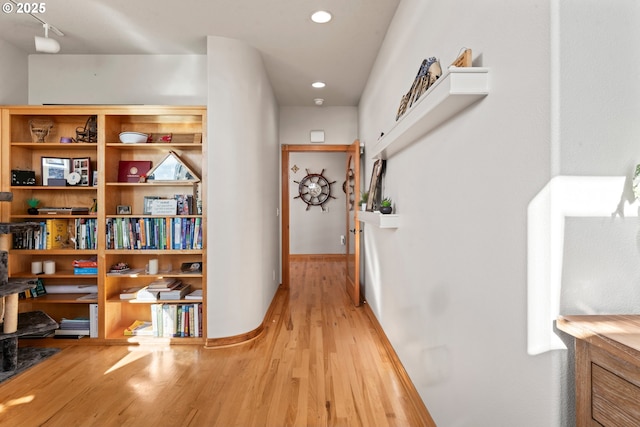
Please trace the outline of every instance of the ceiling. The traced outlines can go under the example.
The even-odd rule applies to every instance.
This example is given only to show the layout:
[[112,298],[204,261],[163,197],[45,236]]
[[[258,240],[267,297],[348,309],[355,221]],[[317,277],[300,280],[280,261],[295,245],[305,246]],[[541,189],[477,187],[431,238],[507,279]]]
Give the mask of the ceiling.
[[[356,106],[399,0],[55,0],[42,3],[47,10],[35,15],[64,33],[63,38],[50,31],[48,36],[60,41],[60,54],[206,54],[206,36],[220,36],[242,40],[258,49],[262,55],[279,104],[283,106],[314,106],[314,98],[323,98],[326,106]],[[0,38],[31,54],[35,54],[34,35],[44,36],[43,24],[27,14],[18,14],[14,2],[14,11],[0,14]],[[326,24],[315,24],[310,19],[311,13],[320,9],[329,10],[333,15],[333,20]],[[318,80],[326,82],[325,89],[312,89],[311,83]],[[3,0],[5,6],[18,0]]]

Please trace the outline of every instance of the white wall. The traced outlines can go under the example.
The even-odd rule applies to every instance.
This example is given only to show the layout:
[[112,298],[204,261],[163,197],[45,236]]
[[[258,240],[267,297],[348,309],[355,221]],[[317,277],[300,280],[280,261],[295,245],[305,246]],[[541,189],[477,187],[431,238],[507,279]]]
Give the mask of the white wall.
[[260,326],[278,286],[280,265],[279,252],[279,162],[278,111],[274,95],[259,52],[241,41],[218,37],[208,37],[208,141],[209,145],[208,226],[208,280],[207,289],[208,335],[212,338],[227,337],[246,333]]
[[207,105],[207,59],[205,55],[57,55],[37,54],[29,56],[29,104],[138,104],[161,105]]
[[350,145],[358,136],[358,109],[354,107],[289,107],[281,107],[280,118],[280,141],[282,145],[310,144],[310,130],[325,130],[325,145]]
[[[563,270],[561,274],[561,309],[563,313],[596,313],[613,312],[640,313],[640,281],[638,204],[633,197],[630,180],[636,165],[640,162],[640,52],[627,46],[630,40],[640,40],[640,4],[632,0],[620,0],[612,4],[603,0],[557,1],[557,13],[560,31],[556,34],[559,62],[553,73],[558,83],[556,100],[558,113],[554,156],[557,176],[572,176],[589,196],[590,206],[576,206],[565,217]],[[602,74],[585,72],[598,64],[606,64],[607,72]],[[609,182],[607,192],[600,196],[593,188]]]
[[21,105],[27,103],[28,80],[28,59],[27,54],[16,47],[0,39],[0,41],[0,70],[0,105]]
[[[290,254],[344,254],[346,246],[341,244],[340,236],[346,236],[346,196],[342,188],[342,184],[345,180],[346,162],[346,153],[326,152],[291,152],[289,159],[289,174],[290,238]],[[307,174],[307,170],[311,173],[319,174],[324,170],[323,176],[331,183],[331,197],[324,206],[324,210],[317,206],[310,206],[307,211],[307,204],[300,199],[293,199],[299,196],[298,184]],[[292,170],[293,165],[297,167],[296,171]]]
[[[392,127],[401,96],[408,91],[423,58],[437,55],[445,67],[453,61],[463,46],[473,49],[474,65],[490,67],[490,95],[388,160],[384,192],[393,198],[402,224],[396,231],[382,230],[367,226],[364,233],[365,281],[367,299],[438,425],[445,426],[559,426],[571,417],[562,368],[566,355],[555,351],[531,356],[527,351],[527,206],[550,179],[550,6],[548,0],[532,0],[524,2],[402,0],[376,62],[360,104],[359,136],[369,150],[381,133]],[[371,172],[372,160],[367,158],[367,175]]]

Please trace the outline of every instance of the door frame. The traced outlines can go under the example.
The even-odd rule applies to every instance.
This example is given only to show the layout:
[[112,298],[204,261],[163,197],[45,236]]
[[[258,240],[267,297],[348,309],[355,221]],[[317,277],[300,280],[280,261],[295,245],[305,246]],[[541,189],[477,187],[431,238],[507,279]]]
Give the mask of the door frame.
[[282,145],[281,148],[281,269],[282,281],[281,285],[285,288],[289,288],[290,278],[290,220],[289,179],[289,153],[296,152],[342,152],[346,155],[352,145],[308,145]]

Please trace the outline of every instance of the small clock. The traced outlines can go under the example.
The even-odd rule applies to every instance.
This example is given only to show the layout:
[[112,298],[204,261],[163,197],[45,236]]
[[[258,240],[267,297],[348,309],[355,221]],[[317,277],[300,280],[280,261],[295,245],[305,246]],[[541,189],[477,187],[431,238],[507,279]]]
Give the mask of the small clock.
[[80,183],[82,178],[79,172],[72,172],[67,175],[66,181],[67,180],[68,185],[74,186]]

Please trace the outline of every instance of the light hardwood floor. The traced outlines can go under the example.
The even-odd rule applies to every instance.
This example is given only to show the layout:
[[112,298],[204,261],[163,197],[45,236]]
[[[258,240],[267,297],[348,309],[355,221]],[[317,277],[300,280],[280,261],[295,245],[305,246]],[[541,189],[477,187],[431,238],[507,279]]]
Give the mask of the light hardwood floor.
[[146,344],[134,346],[68,346],[55,356],[0,385],[0,426],[129,426],[133,427],[156,426],[427,426],[435,425],[412,387],[406,387],[407,377],[394,368],[395,355],[387,351],[385,339],[380,337],[377,325],[367,314],[368,307],[352,307],[344,289],[342,263],[321,261],[297,261],[291,263],[291,285],[289,290],[281,289],[274,300],[274,309],[263,334],[251,342],[226,348],[208,349],[196,346]]

